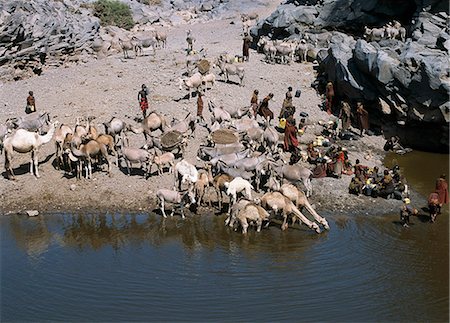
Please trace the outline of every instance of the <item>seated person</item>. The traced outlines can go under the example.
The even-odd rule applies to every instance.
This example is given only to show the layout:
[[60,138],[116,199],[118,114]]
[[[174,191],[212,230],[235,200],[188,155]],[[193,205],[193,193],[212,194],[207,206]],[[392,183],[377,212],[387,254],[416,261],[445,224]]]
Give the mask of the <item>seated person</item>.
[[363,186],[363,182],[361,180],[358,176],[354,176],[351,181],[349,185],[349,193],[352,194],[358,195],[362,193]]
[[384,198],[388,198],[390,195],[394,193],[395,188],[393,179],[389,172],[389,170],[385,169],[384,172],[384,176],[380,184],[380,189],[378,195]]
[[379,173],[379,169],[376,165],[373,169],[369,170],[369,172],[368,176],[374,180],[372,181],[376,184],[380,183],[383,178],[383,176]]
[[377,184],[375,183],[374,182],[373,178],[368,178],[365,183],[362,189],[363,194],[367,196],[377,197]]
[[312,164],[316,164],[320,155],[320,153],[318,149],[314,147],[313,143],[309,143],[307,147],[308,161],[308,162]]
[[358,159],[356,159],[354,167],[354,172],[356,176],[360,176],[361,175],[365,176],[367,175],[368,167],[364,165],[360,164],[360,160]]

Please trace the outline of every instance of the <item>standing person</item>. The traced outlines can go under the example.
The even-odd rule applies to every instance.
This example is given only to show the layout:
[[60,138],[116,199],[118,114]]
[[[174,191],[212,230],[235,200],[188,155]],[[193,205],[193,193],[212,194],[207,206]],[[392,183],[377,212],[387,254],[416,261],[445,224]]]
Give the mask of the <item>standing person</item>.
[[279,119],[283,118],[287,119],[289,117],[288,116],[296,114],[295,113],[295,109],[293,105],[292,98],[292,88],[293,87],[289,86],[284,100],[282,106],[279,117]]
[[363,136],[363,132],[368,130],[369,128],[369,120],[368,111],[364,109],[363,105],[361,102],[357,102],[357,109],[356,111],[358,119],[358,124],[360,131],[360,135]]
[[259,106],[257,113],[258,114],[262,116],[265,119],[269,121],[274,118],[273,113],[269,108],[269,102],[274,96],[274,94],[273,93],[269,93],[262,101]]
[[256,118],[259,103],[258,100],[258,96],[259,92],[256,88],[253,92],[253,94],[251,100],[250,105],[253,111],[254,117]]
[[404,227],[409,227],[410,223],[410,216],[412,215],[416,215],[418,214],[418,210],[414,208],[410,205],[410,199],[408,198],[406,198],[402,201],[405,203],[401,206],[400,215],[400,220],[401,220]]
[[243,60],[245,61],[249,61],[249,51],[250,45],[253,39],[252,38],[247,32],[244,33],[243,44]]
[[295,125],[295,122],[292,116],[288,116],[288,117],[286,121],[284,137],[284,150],[292,153],[296,152],[299,143],[297,139],[297,129]]
[[435,192],[439,195],[439,198],[438,213],[441,213],[441,208],[443,204],[447,204],[449,200],[448,191],[448,184],[446,181],[446,176],[447,175],[443,174],[436,180]]
[[138,101],[140,105],[140,108],[142,112],[144,120],[146,117],[146,112],[148,108],[148,101],[147,97],[148,93],[148,89],[145,84],[142,84],[141,89],[138,93]]
[[339,119],[341,119],[342,125],[342,132],[344,132],[348,130],[351,125],[351,110],[350,106],[347,102],[343,101],[342,100],[340,113],[339,115]]
[[345,154],[341,147],[339,147],[338,151],[335,157],[334,172],[334,176],[340,179],[342,177],[342,173],[344,169],[345,159]]
[[434,192],[430,194],[428,198],[428,207],[430,216],[430,220],[431,222],[435,222],[438,213],[439,205],[439,197],[438,193]]
[[402,221],[404,227],[408,228],[410,224],[409,220],[409,218],[411,215],[415,215],[420,212],[419,211],[411,206],[411,201],[410,199],[406,197],[403,201],[403,204],[400,209],[400,221]]
[[35,97],[34,96],[33,91],[29,91],[29,97],[28,95],[26,102],[27,100],[25,112],[28,114],[29,114],[36,111],[35,101]]
[[330,80],[326,85],[326,102],[325,100],[326,106],[326,110],[328,114],[332,114],[332,108],[334,96],[335,96],[333,84]]
[[202,113],[203,113],[203,109],[204,105],[202,98],[202,95],[200,91],[198,91],[197,94],[197,120],[200,122],[204,123],[204,119]]

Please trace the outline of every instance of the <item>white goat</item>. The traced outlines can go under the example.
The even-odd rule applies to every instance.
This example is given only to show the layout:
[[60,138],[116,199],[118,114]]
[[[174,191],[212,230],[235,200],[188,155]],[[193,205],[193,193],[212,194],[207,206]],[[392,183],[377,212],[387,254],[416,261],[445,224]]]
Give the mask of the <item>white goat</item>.
[[252,199],[251,194],[253,187],[250,182],[240,177],[235,177],[231,182],[227,182],[224,184],[227,189],[226,194],[230,196],[230,205],[228,213],[229,212],[230,212],[231,205],[235,203],[237,200],[237,194],[243,192],[245,192],[245,197],[250,200]]
[[205,86],[205,89],[209,89],[208,88],[209,83],[211,85],[210,87],[211,89],[214,85],[216,81],[216,76],[212,73],[211,73],[204,75],[202,78],[202,84],[206,85]]
[[200,91],[202,89],[201,87],[203,83],[203,76],[199,73],[198,72],[194,74],[191,77],[182,79],[183,78],[179,78],[179,89],[182,90],[183,86],[189,91],[188,95],[188,99],[190,99],[192,90]]
[[181,190],[181,184],[186,182],[187,181],[191,184],[195,184],[195,183],[198,179],[198,171],[195,166],[191,164],[184,159],[183,159],[175,165],[174,170],[175,186],[178,182],[178,189]]

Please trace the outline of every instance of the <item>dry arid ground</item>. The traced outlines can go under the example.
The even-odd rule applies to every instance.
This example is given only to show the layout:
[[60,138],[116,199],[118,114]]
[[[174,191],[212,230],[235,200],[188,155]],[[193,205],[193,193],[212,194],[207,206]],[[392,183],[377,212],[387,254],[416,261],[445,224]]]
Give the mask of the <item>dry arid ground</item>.
[[[236,16],[228,19],[168,29],[168,48],[158,50],[155,57],[149,52],[144,56],[124,60],[121,53],[99,60],[73,67],[47,70],[40,76],[16,82],[0,84],[1,123],[8,118],[24,115],[25,101],[29,90],[34,90],[38,112],[49,111],[53,119],[73,126],[77,117],[95,116],[94,125],[109,121],[114,116],[121,118],[132,124],[136,124],[135,118],[141,116],[137,99],[137,93],[144,82],[150,90],[150,109],[154,109],[171,118],[185,118],[187,111],[196,112],[196,98],[185,99],[186,91],[178,89],[178,80],[185,70],[186,29],[190,28],[197,40],[194,49],[206,48],[209,60],[217,57],[219,53],[241,54],[242,42],[240,18]],[[155,209],[155,193],[158,188],[173,188],[173,176],[166,173],[159,177],[154,166],[152,175],[147,181],[137,167],[131,176],[126,176],[126,169],[113,165],[110,178],[105,172],[96,171],[92,180],[79,180],[65,176],[63,172],[55,169],[53,165],[55,146],[53,141],[42,147],[39,153],[41,179],[37,179],[28,173],[30,155],[14,153],[13,165],[16,173],[16,181],[7,180],[3,168],[0,180],[0,211],[4,214],[18,213],[32,209],[42,212],[72,212],[76,211],[101,212],[146,212]],[[253,89],[260,89],[260,100],[271,91],[276,95],[269,105],[277,116],[288,86],[302,90],[302,97],[293,99],[298,112],[304,111],[308,113],[310,126],[301,141],[306,144],[320,129],[315,123],[320,120],[328,121],[330,117],[318,107],[324,99],[310,86],[317,74],[312,63],[294,63],[290,65],[275,65],[263,63],[263,55],[251,50],[249,62],[245,63],[245,78],[243,88],[236,84],[237,79],[232,77],[232,83],[219,82],[205,95],[205,101],[212,100],[218,105],[231,106],[248,106]],[[311,200],[318,210],[330,214],[344,214],[354,211],[360,213],[368,212],[373,214],[375,203],[387,212],[398,209],[400,201],[385,200],[351,196],[347,192],[350,176],[345,176],[340,180],[331,178],[313,179],[314,194]],[[347,142],[351,162],[360,157],[368,166],[381,165],[384,137],[366,137],[360,140]],[[197,126],[194,139],[189,142],[186,159],[199,166],[203,164],[196,159],[197,149],[207,134],[206,128]],[[139,147],[144,144],[143,134],[130,134],[130,146]],[[261,12],[261,16],[269,14],[277,4],[272,1],[270,6]],[[370,149],[374,156],[367,161],[364,157]],[[205,118],[209,121],[209,112],[205,107]],[[4,165],[4,153],[0,158],[0,163]],[[218,75],[218,69],[213,72]]]

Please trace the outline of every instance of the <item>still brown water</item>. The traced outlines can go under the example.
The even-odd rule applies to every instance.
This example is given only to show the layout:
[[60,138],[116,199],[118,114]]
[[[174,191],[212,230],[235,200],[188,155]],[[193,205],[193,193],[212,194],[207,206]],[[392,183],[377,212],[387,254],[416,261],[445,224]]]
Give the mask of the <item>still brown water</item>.
[[[110,322],[116,321],[223,322],[337,321],[342,322],[362,321],[449,322],[449,272],[448,251],[449,229],[448,206],[435,224],[429,224],[424,216],[413,219],[414,225],[406,229],[398,224],[398,214],[377,217],[361,216],[334,216],[327,214],[332,230],[319,236],[301,227],[281,232],[277,226],[243,236],[224,227],[222,216],[194,216],[184,221],[177,217],[165,220],[156,214],[128,215],[99,215],[71,214],[49,215],[32,218],[13,216],[0,218],[1,246],[1,322],[33,321]],[[448,156],[413,152],[404,156],[389,156],[386,163],[398,162],[412,186],[425,196],[434,188],[434,181],[442,171],[448,173]]]

